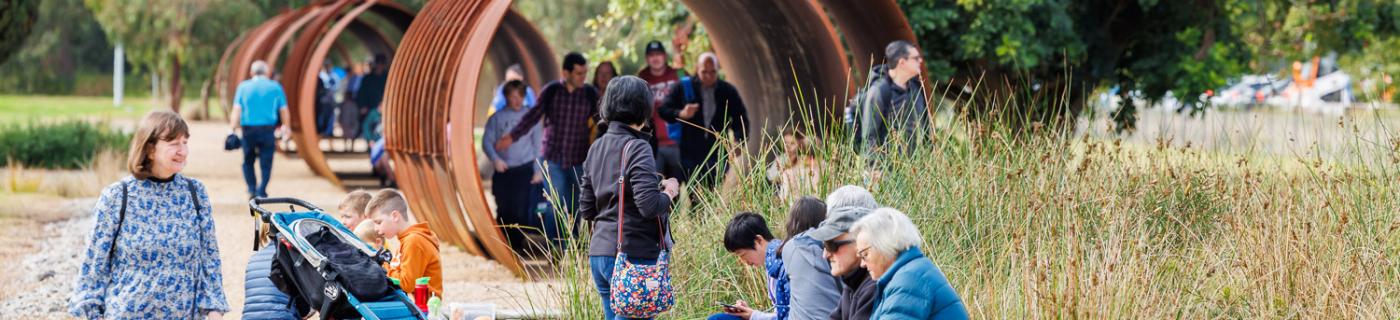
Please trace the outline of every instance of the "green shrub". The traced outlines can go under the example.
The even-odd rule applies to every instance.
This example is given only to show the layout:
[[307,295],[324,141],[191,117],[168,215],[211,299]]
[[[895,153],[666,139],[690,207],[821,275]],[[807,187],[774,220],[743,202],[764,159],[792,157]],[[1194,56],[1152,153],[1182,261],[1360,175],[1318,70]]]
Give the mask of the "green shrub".
[[7,165],[17,164],[25,166],[53,169],[77,169],[88,165],[99,151],[106,150],[124,152],[130,140],[130,133],[114,128],[107,124],[76,120],[70,120],[62,122],[45,123],[41,122],[32,122],[21,124],[10,124],[0,128],[0,164]]

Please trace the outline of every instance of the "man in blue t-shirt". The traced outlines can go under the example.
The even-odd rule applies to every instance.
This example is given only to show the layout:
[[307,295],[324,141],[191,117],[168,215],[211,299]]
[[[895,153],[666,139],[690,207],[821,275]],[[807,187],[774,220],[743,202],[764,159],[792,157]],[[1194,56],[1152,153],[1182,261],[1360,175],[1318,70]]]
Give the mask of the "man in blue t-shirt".
[[[266,189],[271,175],[272,162],[276,148],[277,132],[283,131],[285,121],[290,118],[287,106],[287,98],[281,85],[268,77],[269,67],[266,62],[260,60],[254,62],[251,67],[253,77],[240,83],[236,90],[232,112],[231,125],[235,133],[242,129],[243,149],[244,154],[243,175],[251,198],[267,197]],[[254,162],[259,162],[262,174],[260,184],[254,174]]]

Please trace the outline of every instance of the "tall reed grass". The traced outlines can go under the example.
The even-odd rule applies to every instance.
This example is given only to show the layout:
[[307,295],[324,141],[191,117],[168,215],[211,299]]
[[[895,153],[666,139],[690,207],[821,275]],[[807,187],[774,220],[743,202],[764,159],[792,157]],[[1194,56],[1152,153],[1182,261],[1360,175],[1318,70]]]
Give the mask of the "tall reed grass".
[[[801,193],[821,197],[843,184],[869,187],[881,204],[907,212],[923,234],[922,250],[944,271],[974,318],[1400,318],[1400,173],[1400,135],[1388,131],[1383,138],[1351,141],[1333,160],[1300,154],[1294,157],[1212,151],[1164,143],[1125,143],[1120,139],[1038,129],[1038,125],[1008,127],[971,124],[945,116],[921,148],[899,149],[872,165],[846,142],[849,133],[839,127],[805,131],[818,138],[817,156],[824,164],[818,184],[795,186]],[[724,225],[735,212],[752,211],[765,215],[775,231],[788,210],[763,172],[763,156],[778,147],[764,140],[755,154],[735,154],[729,182],[715,190],[688,189],[671,217],[676,244],[670,265],[679,304],[662,318],[697,319],[719,311],[714,302],[741,300],[768,307],[762,270],[743,267],[720,244]],[[559,256],[565,319],[592,319],[601,317],[600,301],[589,273],[586,229]]]

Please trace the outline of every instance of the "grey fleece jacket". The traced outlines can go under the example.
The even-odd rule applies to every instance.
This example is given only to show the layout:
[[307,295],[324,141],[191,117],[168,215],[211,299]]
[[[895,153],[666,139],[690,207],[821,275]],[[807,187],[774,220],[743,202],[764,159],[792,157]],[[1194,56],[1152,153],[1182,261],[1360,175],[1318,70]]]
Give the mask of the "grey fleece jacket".
[[829,262],[823,257],[821,243],[804,232],[791,238],[782,250],[782,259],[790,281],[790,308],[788,319],[797,320],[826,320],[837,306],[840,295],[840,280],[831,274]]

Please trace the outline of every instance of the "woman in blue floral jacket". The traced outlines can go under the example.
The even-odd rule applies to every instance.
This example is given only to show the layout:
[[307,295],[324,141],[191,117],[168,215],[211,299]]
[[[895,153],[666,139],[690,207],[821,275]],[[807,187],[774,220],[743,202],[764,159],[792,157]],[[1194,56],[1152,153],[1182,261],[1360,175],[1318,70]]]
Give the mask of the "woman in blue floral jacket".
[[222,289],[221,266],[210,204],[204,185],[193,179],[179,174],[187,160],[189,131],[185,122],[175,112],[155,111],[145,116],[132,139],[128,168],[132,175],[105,188],[94,210],[96,222],[86,250],[79,279],[71,300],[70,314],[86,319],[221,319],[228,306]]

